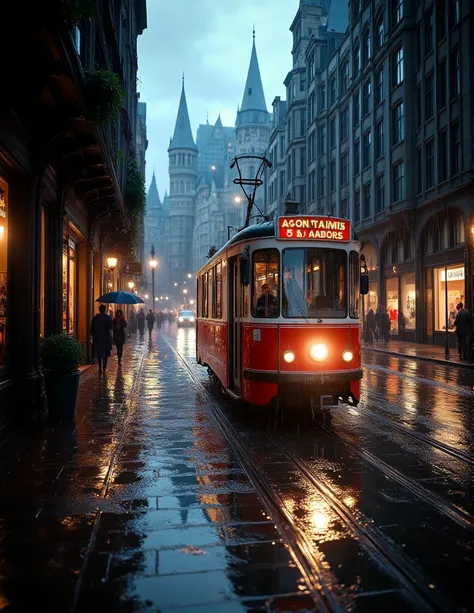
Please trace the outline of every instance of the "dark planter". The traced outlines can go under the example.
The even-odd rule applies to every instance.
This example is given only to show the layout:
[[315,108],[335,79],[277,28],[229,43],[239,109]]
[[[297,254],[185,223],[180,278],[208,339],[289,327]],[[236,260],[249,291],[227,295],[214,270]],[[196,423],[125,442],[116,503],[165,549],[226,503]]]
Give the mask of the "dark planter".
[[45,387],[48,406],[48,411],[50,416],[57,419],[62,418],[74,417],[75,413],[81,373],[79,370],[70,374],[61,374],[52,372],[45,374]]

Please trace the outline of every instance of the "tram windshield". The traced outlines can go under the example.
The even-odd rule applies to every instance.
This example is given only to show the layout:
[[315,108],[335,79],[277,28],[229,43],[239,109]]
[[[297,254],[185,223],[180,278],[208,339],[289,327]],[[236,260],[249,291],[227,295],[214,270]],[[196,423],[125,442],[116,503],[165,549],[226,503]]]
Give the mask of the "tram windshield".
[[345,318],[347,314],[346,280],[347,276],[347,253],[341,249],[301,248],[291,248],[283,250],[282,307],[282,313],[285,318]]

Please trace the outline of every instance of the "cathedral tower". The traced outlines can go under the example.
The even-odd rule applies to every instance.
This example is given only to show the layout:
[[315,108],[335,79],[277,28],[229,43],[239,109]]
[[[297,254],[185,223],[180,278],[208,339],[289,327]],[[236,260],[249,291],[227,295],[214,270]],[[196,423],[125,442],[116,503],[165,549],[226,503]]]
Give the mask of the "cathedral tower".
[[169,168],[170,190],[169,198],[170,214],[170,237],[169,244],[170,280],[172,284],[177,282],[180,286],[187,278],[187,274],[192,272],[192,248],[195,207],[195,197],[197,173],[197,149],[192,135],[184,87],[184,76],[177,118],[173,137],[168,150],[169,156]]

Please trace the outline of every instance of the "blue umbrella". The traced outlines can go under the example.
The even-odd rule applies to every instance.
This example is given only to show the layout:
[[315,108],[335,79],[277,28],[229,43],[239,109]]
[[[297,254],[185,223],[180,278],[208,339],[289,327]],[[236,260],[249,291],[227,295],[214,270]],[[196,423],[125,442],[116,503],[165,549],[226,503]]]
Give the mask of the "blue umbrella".
[[130,292],[124,291],[115,291],[104,294],[95,301],[97,302],[112,304],[144,304],[144,302],[141,298],[134,294]]

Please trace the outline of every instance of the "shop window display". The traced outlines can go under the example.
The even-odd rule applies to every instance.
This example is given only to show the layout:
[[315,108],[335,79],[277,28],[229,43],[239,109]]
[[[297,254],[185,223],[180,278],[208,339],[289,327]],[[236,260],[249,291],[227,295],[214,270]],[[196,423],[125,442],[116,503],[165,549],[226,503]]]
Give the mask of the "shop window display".
[[386,278],[386,307],[390,320],[390,332],[394,333],[398,333],[399,298],[398,281],[398,277]]
[[400,282],[401,280],[401,299],[400,310],[404,318],[405,329],[415,329],[416,325],[416,301],[415,278],[415,272],[401,275]]
[[0,180],[0,368],[6,364],[7,352],[7,347],[6,343],[8,307],[7,286],[7,261],[8,227],[7,223],[8,217],[7,198],[8,200],[7,184]]
[[[465,282],[465,272],[463,264],[448,267],[447,270],[443,267],[434,270],[435,302],[435,329],[438,331],[445,331],[447,321],[448,332],[455,332],[454,321],[456,314],[456,305],[460,302],[464,302]],[[447,302],[448,311],[446,317],[446,304]]]
[[70,238],[65,238],[63,248],[63,332],[71,335],[75,335],[75,315],[76,279],[76,259],[75,242]]

